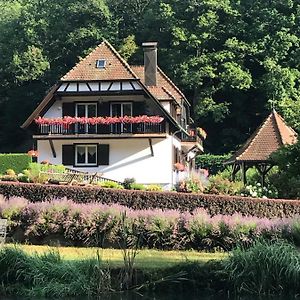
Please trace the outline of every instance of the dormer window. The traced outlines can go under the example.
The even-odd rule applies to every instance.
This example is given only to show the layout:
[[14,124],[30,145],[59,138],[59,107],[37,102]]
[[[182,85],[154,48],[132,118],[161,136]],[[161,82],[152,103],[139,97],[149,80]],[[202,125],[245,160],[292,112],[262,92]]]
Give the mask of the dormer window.
[[98,59],[100,60],[96,60],[96,68],[100,69],[104,69],[106,64],[106,60],[102,59]]

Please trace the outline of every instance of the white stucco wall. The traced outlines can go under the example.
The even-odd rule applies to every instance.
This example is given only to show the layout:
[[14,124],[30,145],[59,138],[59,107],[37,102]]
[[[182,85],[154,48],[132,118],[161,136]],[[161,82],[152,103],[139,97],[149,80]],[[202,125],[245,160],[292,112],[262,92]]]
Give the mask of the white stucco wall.
[[109,165],[96,167],[73,167],[76,169],[87,172],[102,172],[104,177],[111,179],[117,180],[122,182],[125,178],[129,178],[134,177],[138,183],[149,184],[159,184],[170,187],[172,182],[175,180],[173,170],[172,152],[173,146],[173,138],[170,136],[163,139],[152,139],[154,156],[151,156],[151,152],[148,140],[148,138],[124,139],[86,140],[53,140],[54,145],[57,156],[56,158],[53,157],[50,146],[48,141],[44,140],[37,141],[39,155],[38,160],[40,162],[46,160],[54,164],[62,164],[62,145],[77,143],[97,143],[110,145]]

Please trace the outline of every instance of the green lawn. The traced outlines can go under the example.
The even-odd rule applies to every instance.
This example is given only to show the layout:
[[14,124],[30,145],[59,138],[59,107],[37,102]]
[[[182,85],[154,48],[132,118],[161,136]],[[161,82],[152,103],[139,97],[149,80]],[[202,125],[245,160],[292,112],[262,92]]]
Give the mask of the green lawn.
[[[136,260],[136,266],[143,268],[161,268],[170,267],[184,261],[200,261],[204,262],[209,260],[222,259],[228,255],[224,253],[209,253],[193,251],[172,251],[150,250],[139,250]],[[116,249],[87,248],[71,247],[53,247],[45,246],[23,245],[16,246],[19,247],[27,253],[33,254],[34,253],[41,254],[53,249],[58,250],[63,259],[69,260],[84,259],[96,257],[97,251],[104,262],[108,262],[110,266],[122,266],[123,262],[122,250]],[[8,244],[7,247],[13,247],[13,244]]]

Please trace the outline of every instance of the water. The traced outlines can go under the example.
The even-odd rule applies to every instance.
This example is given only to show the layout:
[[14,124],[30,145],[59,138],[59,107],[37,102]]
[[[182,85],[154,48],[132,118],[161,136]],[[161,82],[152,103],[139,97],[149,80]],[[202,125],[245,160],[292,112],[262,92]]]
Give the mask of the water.
[[[281,296],[269,297],[263,296],[259,297],[257,296],[235,297],[228,297],[225,295],[213,295],[195,294],[191,292],[186,293],[182,294],[162,294],[164,293],[156,294],[139,294],[135,292],[131,292],[129,293],[102,295],[98,298],[99,297],[91,298],[66,298],[63,300],[89,300],[93,299],[102,300],[295,300],[295,295],[294,297],[290,296]],[[4,297],[0,296],[0,300],[28,300],[29,298],[19,297]],[[29,300],[47,300],[49,299],[33,298]],[[55,299],[58,300],[58,298]]]

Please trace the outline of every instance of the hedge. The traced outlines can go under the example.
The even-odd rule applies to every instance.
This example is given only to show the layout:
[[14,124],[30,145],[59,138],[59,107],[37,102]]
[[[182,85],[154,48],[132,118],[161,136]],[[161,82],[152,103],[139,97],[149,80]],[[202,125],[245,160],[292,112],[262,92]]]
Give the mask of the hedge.
[[98,202],[104,204],[111,204],[115,203],[126,206],[133,209],[149,209],[153,208],[166,209],[176,209],[182,211],[189,211],[191,212],[197,208],[203,208],[212,216],[220,214],[231,215],[235,213],[239,213],[245,216],[252,216],[272,218],[277,217],[281,218],[288,217],[292,217],[296,215],[300,215],[300,201],[294,200],[268,199],[262,199],[233,196],[210,195],[204,194],[194,194],[170,192],[153,192],[126,190],[106,189],[95,187],[63,186],[55,185],[44,185],[24,183],[20,183],[0,182],[0,193],[7,199],[14,196],[26,198],[32,202],[36,202],[64,198],[72,200],[78,203],[83,203]]
[[26,242],[36,244],[45,244],[54,243],[62,245],[68,245],[102,247],[119,248],[125,241],[140,248],[153,248],[165,250],[177,249],[214,250],[223,250],[227,251],[238,245],[251,245],[258,239],[272,240],[277,239],[286,239],[290,241],[294,241],[299,245],[299,229],[300,218],[271,219],[252,217],[245,217],[239,214],[233,216],[219,215],[212,217],[203,209],[197,209],[191,213],[168,210],[153,209],[147,210],[134,210],[117,204],[105,205],[98,203],[79,204],[69,200],[59,200],[31,203],[27,200],[20,198],[11,198],[10,200],[0,202],[0,217],[8,219],[8,237],[10,242]]
[[229,154],[220,155],[206,154],[201,154],[203,155],[198,155],[196,158],[196,165],[198,168],[207,169],[209,170],[209,173],[214,175],[218,173],[219,171],[223,171],[225,168],[224,164],[223,166],[224,161],[225,161],[230,158],[231,155]]
[[0,174],[4,174],[5,173],[7,169],[13,169],[17,174],[28,168],[29,164],[30,162],[31,164],[31,157],[24,153],[20,153],[16,154],[0,154]]

